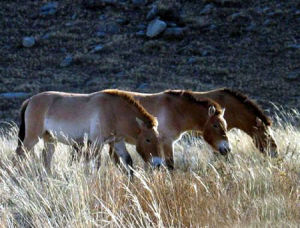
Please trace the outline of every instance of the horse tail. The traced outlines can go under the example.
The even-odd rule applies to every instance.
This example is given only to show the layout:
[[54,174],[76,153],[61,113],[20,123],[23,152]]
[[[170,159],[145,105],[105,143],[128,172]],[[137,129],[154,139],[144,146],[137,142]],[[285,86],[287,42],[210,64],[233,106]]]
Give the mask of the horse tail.
[[22,143],[25,137],[25,112],[29,102],[29,99],[28,99],[24,101],[21,107],[20,115],[21,121],[19,130],[18,135],[18,147],[21,147],[22,145]]

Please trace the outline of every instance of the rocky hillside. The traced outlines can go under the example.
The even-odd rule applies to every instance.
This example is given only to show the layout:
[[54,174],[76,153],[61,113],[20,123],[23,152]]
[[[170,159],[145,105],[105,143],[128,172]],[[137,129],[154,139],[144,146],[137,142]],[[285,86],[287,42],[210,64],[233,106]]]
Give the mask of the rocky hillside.
[[1,25],[0,40],[0,119],[17,121],[19,106],[25,98],[35,93],[47,90],[54,90],[78,92],[91,92],[107,88],[117,88],[141,91],[158,91],[170,88],[177,88],[197,90],[206,90],[224,86],[240,90],[254,98],[265,108],[271,107],[270,102],[292,108],[300,108],[300,5],[298,0],[283,1],[275,0],[157,0],[70,0],[53,2],[49,1],[3,0],[0,4],[0,21]]

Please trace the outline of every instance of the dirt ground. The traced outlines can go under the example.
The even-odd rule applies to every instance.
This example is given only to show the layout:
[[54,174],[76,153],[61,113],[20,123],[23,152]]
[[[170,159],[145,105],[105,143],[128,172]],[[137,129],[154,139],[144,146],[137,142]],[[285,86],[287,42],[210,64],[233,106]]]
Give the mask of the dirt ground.
[[[267,112],[273,109],[270,102],[289,108],[300,109],[300,1],[292,0],[288,1],[268,0],[255,1],[249,0],[226,0],[182,1],[178,0],[142,1],[116,0],[58,1],[56,7],[49,9],[43,8],[49,1],[5,0],[0,3],[0,121],[18,121],[19,108],[24,98],[42,91],[53,90],[89,93],[107,88],[116,88],[147,92],[154,92],[172,88],[188,89],[201,91],[221,87],[227,87],[242,91],[257,101]],[[150,39],[145,34],[149,21],[146,16],[154,5],[158,6],[158,15],[169,27],[184,28],[184,34],[179,36],[169,36],[162,34]],[[31,47],[25,47],[22,43],[24,37],[33,37],[36,43]],[[8,97],[6,93],[23,92],[24,95]],[[132,2],[148,2],[143,4]]]

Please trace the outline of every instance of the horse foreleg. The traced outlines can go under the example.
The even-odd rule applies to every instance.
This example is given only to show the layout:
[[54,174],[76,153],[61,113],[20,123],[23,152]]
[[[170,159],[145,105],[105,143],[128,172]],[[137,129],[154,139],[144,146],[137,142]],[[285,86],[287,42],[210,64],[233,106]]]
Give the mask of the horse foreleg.
[[164,142],[162,143],[165,159],[167,167],[169,170],[173,170],[174,169],[174,165],[173,150],[173,143],[171,142]]
[[118,154],[116,152],[115,148],[115,144],[114,142],[110,142],[109,145],[109,154],[112,159],[113,157],[114,162],[118,165],[120,162],[120,160]]
[[82,156],[82,153],[83,145],[79,144],[75,144],[73,145],[72,146],[71,156],[70,160],[69,165],[73,165],[71,164],[75,161],[79,162]]
[[46,144],[42,152],[43,162],[44,168],[45,166],[46,172],[49,174],[47,175],[51,175],[52,174],[51,169],[51,163],[52,159],[55,149],[55,144],[53,143],[46,143]]

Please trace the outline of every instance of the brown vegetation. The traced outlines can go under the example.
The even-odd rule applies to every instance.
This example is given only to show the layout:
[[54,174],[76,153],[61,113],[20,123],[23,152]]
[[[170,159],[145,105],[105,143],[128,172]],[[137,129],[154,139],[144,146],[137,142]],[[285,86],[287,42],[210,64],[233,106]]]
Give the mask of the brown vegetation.
[[300,222],[300,208],[299,195],[300,187],[299,140],[300,130],[288,124],[299,118],[300,114],[292,111],[289,115],[282,115],[282,119],[273,127],[275,138],[278,142],[279,148],[279,158],[273,159],[262,156],[255,148],[248,136],[238,131],[231,132],[230,136],[233,146],[232,155],[228,161],[211,154],[211,149],[200,141],[188,135],[175,146],[175,158],[176,170],[171,173],[165,170],[146,170],[138,168],[142,166],[141,160],[135,153],[132,147],[128,149],[133,156],[136,169],[134,180],[130,182],[126,175],[108,160],[97,173],[91,163],[87,170],[83,161],[69,166],[68,161],[71,148],[61,145],[57,149],[53,166],[54,173],[52,177],[46,175],[39,157],[40,149],[36,150],[36,158],[31,157],[27,160],[23,160],[19,168],[13,168],[11,160],[16,144],[16,129],[12,128],[11,132],[4,132],[0,138],[1,158],[2,164],[0,182],[1,225],[5,226],[60,227],[93,227],[97,226],[122,227],[248,227],[263,227],[267,226],[278,227],[297,227]]

